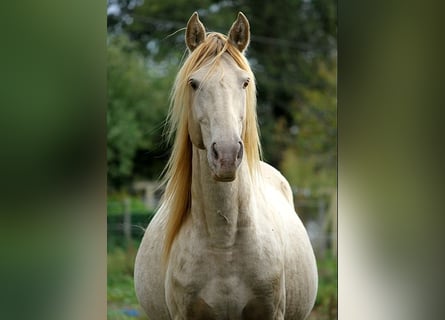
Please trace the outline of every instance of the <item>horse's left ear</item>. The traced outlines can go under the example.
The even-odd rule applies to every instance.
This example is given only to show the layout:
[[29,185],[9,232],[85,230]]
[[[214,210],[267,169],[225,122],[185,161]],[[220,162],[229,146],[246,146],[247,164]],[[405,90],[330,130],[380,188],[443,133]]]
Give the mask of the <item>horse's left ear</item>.
[[239,12],[237,19],[233,24],[229,31],[228,35],[229,41],[231,41],[233,45],[238,48],[239,51],[244,52],[249,44],[250,38],[250,26],[248,20],[242,12]]
[[194,51],[199,44],[203,42],[206,36],[205,29],[204,25],[203,25],[199,19],[198,13],[194,12],[190,18],[187,24],[186,33],[185,38],[186,44],[190,52]]

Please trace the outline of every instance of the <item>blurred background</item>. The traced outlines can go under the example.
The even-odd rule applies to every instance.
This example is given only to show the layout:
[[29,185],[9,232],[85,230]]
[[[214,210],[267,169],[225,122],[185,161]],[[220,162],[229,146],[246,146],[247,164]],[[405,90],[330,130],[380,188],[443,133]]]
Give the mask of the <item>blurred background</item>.
[[107,263],[108,270],[107,289],[107,319],[148,319],[138,305],[133,288],[133,269],[134,257],[144,229],[152,217],[162,192],[158,189],[161,172],[169,156],[169,145],[164,141],[163,130],[169,102],[169,93],[186,51],[183,29],[192,13],[197,11],[207,30],[227,33],[240,10],[249,18],[251,28],[251,41],[247,56],[257,80],[258,96],[258,112],[264,160],[280,170],[292,186],[296,210],[307,228],[317,257],[319,272],[319,289],[315,307],[309,319],[337,319],[337,2],[330,0],[224,1],[166,0],[159,1],[135,0],[107,0],[107,93],[108,97],[107,122]]

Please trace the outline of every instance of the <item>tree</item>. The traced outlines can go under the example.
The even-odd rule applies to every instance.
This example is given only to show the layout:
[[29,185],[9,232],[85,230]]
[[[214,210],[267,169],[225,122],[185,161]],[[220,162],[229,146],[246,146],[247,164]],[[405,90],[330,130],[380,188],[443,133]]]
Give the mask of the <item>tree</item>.
[[[135,44],[123,35],[108,37],[108,61],[107,78],[108,82],[107,141],[108,185],[120,188],[134,175],[133,165],[137,150],[157,150],[162,139],[162,124],[167,112],[168,102],[168,88],[170,84],[171,77],[159,73],[159,69],[150,67],[150,62],[143,57],[135,48]],[[147,168],[151,168],[153,164],[146,163]]]

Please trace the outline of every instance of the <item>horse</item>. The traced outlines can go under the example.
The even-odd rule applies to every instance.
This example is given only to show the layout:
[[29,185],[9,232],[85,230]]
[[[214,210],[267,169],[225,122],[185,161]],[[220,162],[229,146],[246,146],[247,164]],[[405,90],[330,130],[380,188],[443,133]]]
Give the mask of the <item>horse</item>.
[[138,300],[151,320],[192,320],[306,319],[314,306],[318,282],[316,260],[305,228],[295,211],[290,185],[278,170],[262,161],[256,107],[255,79],[245,55],[250,39],[250,25],[243,13],[239,12],[227,35],[207,31],[195,11],[188,21],[185,33],[188,55],[177,75],[172,91],[168,120],[170,138],[174,140],[170,157],[164,173],[165,189],[159,208],[146,230],[136,256],[134,273],[135,289]]

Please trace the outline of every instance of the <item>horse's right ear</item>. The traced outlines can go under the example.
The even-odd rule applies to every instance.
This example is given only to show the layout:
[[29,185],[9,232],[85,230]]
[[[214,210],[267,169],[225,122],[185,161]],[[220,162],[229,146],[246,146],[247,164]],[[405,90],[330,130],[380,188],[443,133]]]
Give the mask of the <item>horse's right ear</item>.
[[187,24],[185,39],[186,44],[188,48],[191,52],[195,50],[198,45],[204,41],[206,34],[204,25],[203,25],[199,19],[198,14],[197,12],[194,12],[190,18]]

